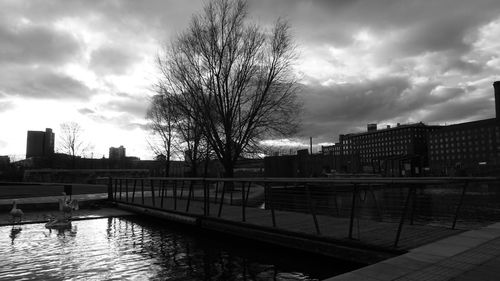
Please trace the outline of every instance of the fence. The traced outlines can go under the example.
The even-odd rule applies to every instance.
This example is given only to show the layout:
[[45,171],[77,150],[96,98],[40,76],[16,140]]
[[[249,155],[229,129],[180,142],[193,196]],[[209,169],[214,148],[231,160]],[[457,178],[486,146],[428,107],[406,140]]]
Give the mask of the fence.
[[109,198],[118,202],[140,205],[200,217],[208,217],[260,227],[325,238],[356,242],[376,246],[408,249],[454,233],[466,229],[474,228],[500,219],[500,193],[498,189],[499,178],[481,178],[314,178],[236,178],[232,179],[210,178],[115,178],[109,179]]

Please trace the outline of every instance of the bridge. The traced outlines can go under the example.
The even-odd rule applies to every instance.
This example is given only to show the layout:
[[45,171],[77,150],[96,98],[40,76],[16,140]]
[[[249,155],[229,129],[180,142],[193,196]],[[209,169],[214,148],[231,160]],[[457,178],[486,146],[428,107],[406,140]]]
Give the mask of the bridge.
[[108,182],[108,196],[118,207],[145,214],[196,226],[205,229],[282,246],[357,262],[369,264],[406,253],[410,250],[465,231],[485,226],[500,219],[500,193],[496,190],[500,179],[491,177],[441,178],[241,178],[228,179],[214,178],[110,178]]

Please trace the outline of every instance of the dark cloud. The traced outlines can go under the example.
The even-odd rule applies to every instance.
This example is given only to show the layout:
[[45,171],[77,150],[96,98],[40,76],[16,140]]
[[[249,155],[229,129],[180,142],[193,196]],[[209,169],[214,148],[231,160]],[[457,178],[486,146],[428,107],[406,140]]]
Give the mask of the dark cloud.
[[129,67],[132,63],[138,59],[138,56],[132,53],[126,48],[120,47],[105,46],[98,49],[92,52],[90,62],[90,67],[95,71],[100,74],[117,74],[119,75],[127,73],[130,70]]
[[126,98],[134,98],[134,96],[128,93],[124,92],[119,92],[115,94],[116,96]]
[[38,68],[16,67],[11,67],[8,71],[0,72],[0,90],[11,95],[33,98],[48,99],[46,98],[59,99],[87,99],[95,93],[81,82],[63,73],[59,73],[47,68],[42,67]]
[[138,117],[144,117],[146,113],[147,107],[147,103],[143,102],[139,102],[131,100],[124,101],[120,100],[116,101],[114,101],[107,103],[106,108],[113,111],[120,112],[128,113],[134,115]]
[[92,114],[93,114],[96,112],[88,108],[80,108],[82,109],[78,109],[78,112],[85,115]]
[[42,26],[28,24],[19,26],[10,25],[3,22],[0,26],[0,63],[29,64],[43,63],[54,64],[62,63],[79,54],[80,48],[79,43],[72,35],[65,32],[56,30],[51,27],[42,25]]
[[[492,103],[488,98],[481,97],[471,98],[471,93],[475,87],[445,87],[437,83],[428,83],[412,84],[408,78],[402,77],[394,77],[376,80],[368,80],[364,82],[326,86],[304,86],[304,115],[301,136],[315,136],[324,141],[331,140],[330,138],[339,134],[359,131],[368,123],[377,123],[389,121],[393,123],[400,122],[437,122],[441,120],[449,121],[479,118],[491,111]],[[420,116],[421,120],[414,120]]]
[[120,92],[115,94],[115,95],[119,97],[112,100],[103,105],[103,109],[112,111],[116,112],[129,114],[138,118],[143,118],[146,114],[147,109],[149,101],[142,96],[138,95],[133,95],[129,93]]
[[139,129],[145,131],[149,131],[150,129],[150,128],[147,124],[135,123],[130,123],[123,129]]
[[445,104],[437,105],[430,105],[426,108],[429,112],[425,119],[429,122],[438,123],[457,123],[457,121],[471,120],[477,120],[487,118],[492,118],[495,116],[494,109],[494,100],[483,97],[465,97],[451,100]]

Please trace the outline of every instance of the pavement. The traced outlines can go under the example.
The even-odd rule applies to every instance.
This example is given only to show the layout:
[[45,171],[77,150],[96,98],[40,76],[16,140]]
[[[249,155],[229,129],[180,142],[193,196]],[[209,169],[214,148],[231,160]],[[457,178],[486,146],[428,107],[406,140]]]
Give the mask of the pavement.
[[377,281],[399,280],[404,281],[416,280],[421,281],[439,281],[443,280],[466,281],[477,281],[500,280],[500,223],[496,223],[480,229],[467,231],[414,249],[405,254],[350,272],[327,279],[327,281],[352,281],[356,280]]

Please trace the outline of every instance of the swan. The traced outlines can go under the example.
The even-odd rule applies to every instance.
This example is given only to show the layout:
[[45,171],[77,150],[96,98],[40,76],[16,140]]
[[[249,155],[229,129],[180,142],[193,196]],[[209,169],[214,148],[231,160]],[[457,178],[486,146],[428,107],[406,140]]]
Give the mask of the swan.
[[60,217],[58,218],[51,218],[45,225],[46,228],[53,229],[64,229],[71,228],[71,220],[68,218]]
[[62,192],[63,198],[59,198],[59,211],[62,213],[56,217],[50,218],[49,220],[45,225],[46,228],[53,229],[51,228],[58,229],[62,229],[71,228],[71,223],[72,211],[79,209],[78,201],[76,199],[70,200],[67,199],[67,194],[64,192]]
[[78,202],[76,199],[70,200],[67,199],[67,196],[65,192],[62,193],[64,197],[63,199],[59,199],[59,210],[64,214],[62,215],[66,218],[71,218],[73,209],[74,210],[78,210],[79,208]]
[[17,219],[17,223],[21,223],[23,215],[24,215],[23,211],[21,209],[17,208],[17,202],[15,199],[13,202],[13,206],[10,212],[11,218],[12,218],[12,222],[15,223]]

